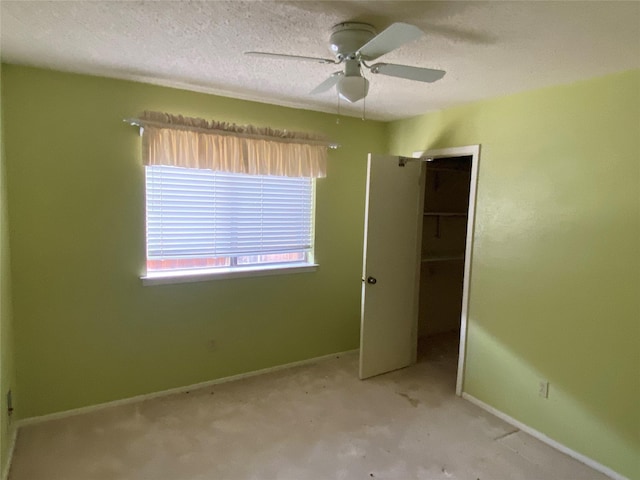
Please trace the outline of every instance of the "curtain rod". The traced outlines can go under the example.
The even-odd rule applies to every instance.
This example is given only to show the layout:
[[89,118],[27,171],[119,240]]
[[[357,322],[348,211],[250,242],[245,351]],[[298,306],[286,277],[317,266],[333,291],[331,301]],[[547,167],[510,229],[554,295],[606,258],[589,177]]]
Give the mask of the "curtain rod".
[[341,145],[336,143],[310,139],[301,139],[276,137],[256,134],[233,132],[217,129],[209,129],[184,125],[167,123],[137,118],[127,118],[122,120],[130,125],[140,127],[141,133],[145,126],[151,126],[163,128],[173,128],[183,130],[195,131],[205,133],[256,139],[267,140],[285,143],[293,143],[325,146],[331,149],[338,149]]

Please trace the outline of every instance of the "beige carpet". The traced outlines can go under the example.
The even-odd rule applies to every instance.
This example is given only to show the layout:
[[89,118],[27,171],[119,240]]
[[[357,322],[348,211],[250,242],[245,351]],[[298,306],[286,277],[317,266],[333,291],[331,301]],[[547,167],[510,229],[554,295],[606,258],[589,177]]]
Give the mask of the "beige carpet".
[[454,395],[455,373],[455,338],[440,336],[416,366],[364,381],[357,380],[357,355],[348,355],[306,366],[126,406],[112,408],[21,429],[10,476],[10,480],[170,480],[347,479],[430,480],[605,479],[603,475],[558,452]]

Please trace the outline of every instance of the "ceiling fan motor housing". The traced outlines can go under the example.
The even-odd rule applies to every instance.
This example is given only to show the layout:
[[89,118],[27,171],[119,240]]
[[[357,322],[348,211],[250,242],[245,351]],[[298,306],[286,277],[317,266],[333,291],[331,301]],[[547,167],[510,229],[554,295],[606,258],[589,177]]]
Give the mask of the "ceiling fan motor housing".
[[330,38],[330,47],[333,53],[340,59],[355,58],[355,53],[375,36],[377,32],[374,27],[368,24],[355,22],[345,22],[334,26]]

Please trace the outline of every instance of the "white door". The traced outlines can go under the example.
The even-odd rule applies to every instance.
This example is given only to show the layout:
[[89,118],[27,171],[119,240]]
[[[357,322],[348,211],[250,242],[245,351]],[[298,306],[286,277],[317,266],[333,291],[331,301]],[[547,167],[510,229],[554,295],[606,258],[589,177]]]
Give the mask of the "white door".
[[423,200],[421,192],[422,162],[418,160],[408,161],[401,167],[399,157],[376,155],[369,154],[366,193],[360,348],[360,378],[365,378],[408,366],[415,362],[417,342],[418,293]]

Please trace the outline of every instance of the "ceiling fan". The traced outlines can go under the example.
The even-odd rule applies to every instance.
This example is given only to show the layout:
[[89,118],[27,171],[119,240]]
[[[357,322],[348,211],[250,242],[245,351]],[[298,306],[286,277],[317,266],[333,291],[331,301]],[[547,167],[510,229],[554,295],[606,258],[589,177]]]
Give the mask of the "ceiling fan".
[[245,52],[245,55],[284,59],[308,61],[326,64],[344,64],[344,70],[335,72],[309,93],[314,94],[323,93],[335,86],[340,97],[349,102],[353,103],[367,96],[370,82],[362,76],[362,66],[372,73],[424,82],[434,82],[442,78],[446,72],[441,70],[384,63],[371,64],[367,63],[392,51],[404,44],[422,36],[423,32],[415,26],[400,22],[394,23],[378,34],[372,25],[356,22],[346,22],[333,26],[330,38],[330,47],[335,55],[335,59],[312,57],[255,51]]

